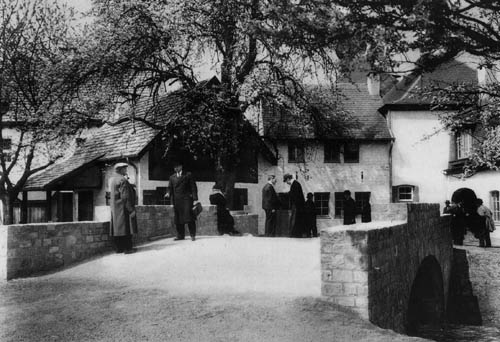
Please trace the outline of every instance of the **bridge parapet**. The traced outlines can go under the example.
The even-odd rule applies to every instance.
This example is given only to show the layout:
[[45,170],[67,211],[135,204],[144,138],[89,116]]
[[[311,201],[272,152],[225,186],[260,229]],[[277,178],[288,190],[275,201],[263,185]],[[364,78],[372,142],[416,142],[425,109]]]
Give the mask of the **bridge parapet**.
[[[441,289],[441,297],[447,298],[448,286],[452,260],[452,245],[449,227],[449,216],[440,216],[439,204],[407,204],[407,221],[396,220],[382,221],[345,226],[338,226],[322,230],[321,239],[322,294],[338,304],[355,310],[363,317],[384,328],[388,328],[405,333],[412,319],[412,313],[409,309],[410,299],[416,278],[424,259],[431,256],[436,259],[440,267]],[[422,305],[422,311],[431,309],[417,300],[417,305]],[[445,300],[440,308],[444,314]],[[434,281],[433,285],[439,286],[438,281]],[[401,211],[399,206],[396,211]]]

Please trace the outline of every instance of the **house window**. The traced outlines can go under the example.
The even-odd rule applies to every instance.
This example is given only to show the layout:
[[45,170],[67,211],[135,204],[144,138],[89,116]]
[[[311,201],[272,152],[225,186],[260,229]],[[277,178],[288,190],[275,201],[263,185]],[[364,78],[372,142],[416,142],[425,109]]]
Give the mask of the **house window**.
[[328,192],[315,192],[314,195],[314,200],[316,208],[316,214],[320,216],[328,216],[329,214],[329,207],[330,193]]
[[341,145],[339,143],[335,142],[326,142],[324,145],[324,162],[327,163],[340,163],[340,159],[341,149],[340,150]]
[[494,221],[500,221],[500,195],[499,191],[491,191],[490,194],[491,209],[493,213],[493,217]]
[[233,194],[233,204],[231,209],[234,210],[243,210],[245,205],[248,205],[248,189],[244,188],[235,188]]
[[7,162],[9,162],[11,161],[11,157],[12,141],[10,138],[5,138],[0,140],[0,144],[2,151],[2,155],[4,156],[4,160]]
[[334,202],[335,216],[336,218],[340,218],[342,217],[342,213],[343,207],[344,196],[343,192],[335,192],[334,195]]
[[288,146],[288,159],[289,163],[303,163],[305,162],[305,158],[304,147],[302,144],[290,142]]
[[369,203],[371,193],[369,192],[355,192],[355,196],[356,210],[357,213],[361,213],[364,206]]
[[359,144],[355,142],[349,142],[351,143],[346,143],[344,146],[344,163],[359,163]]
[[397,201],[400,202],[409,202],[413,201],[414,195],[413,189],[414,190],[413,186],[399,186],[397,189]]
[[106,206],[109,206],[110,204],[110,193],[108,190],[105,194],[105,198]]
[[472,152],[472,139],[471,130],[467,130],[457,133],[456,138],[456,143],[457,159],[460,159],[469,158]]

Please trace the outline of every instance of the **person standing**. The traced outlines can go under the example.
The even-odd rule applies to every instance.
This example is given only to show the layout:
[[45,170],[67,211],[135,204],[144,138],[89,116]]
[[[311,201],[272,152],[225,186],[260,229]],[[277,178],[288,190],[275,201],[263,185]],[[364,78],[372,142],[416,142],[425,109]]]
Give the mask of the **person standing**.
[[297,180],[294,180],[292,174],[285,174],[283,179],[290,187],[289,195],[291,207],[291,214],[289,228],[290,226],[290,237],[296,237],[301,238],[304,231],[303,224],[304,207],[305,203],[304,195],[302,188],[300,184]]
[[316,211],[316,206],[313,200],[313,193],[308,193],[304,208],[304,225],[305,229],[306,237],[310,238],[312,233],[313,238],[318,236],[317,232]]
[[117,163],[114,167],[114,174],[109,181],[111,218],[110,225],[110,234],[113,238],[115,243],[117,253],[123,253],[128,254],[133,253],[137,250],[133,248],[132,235],[137,233],[137,223],[135,207],[135,193],[133,188],[127,178],[127,170],[128,164],[124,163]]
[[495,230],[495,226],[493,218],[493,214],[489,208],[484,205],[482,199],[477,199],[477,213],[481,218],[480,223],[479,234],[478,232],[479,237],[480,247],[491,247],[491,243],[490,232],[493,232]]
[[277,211],[280,206],[280,201],[274,187],[277,181],[275,175],[268,175],[268,183],[263,187],[262,192],[262,207],[264,210],[266,215],[265,224],[265,236],[270,237],[276,237],[276,221]]
[[348,189],[344,191],[343,212],[344,210],[343,224],[346,225],[355,224],[356,208],[355,201],[351,198],[351,193]]
[[175,173],[170,176],[168,188],[165,197],[170,198],[174,208],[174,220],[177,232],[177,236],[174,240],[185,240],[185,224],[187,224],[192,241],[195,241],[196,231],[196,227],[195,218],[192,213],[193,205],[198,202],[197,187],[191,172],[184,172],[182,162],[178,161],[174,163],[174,169]]

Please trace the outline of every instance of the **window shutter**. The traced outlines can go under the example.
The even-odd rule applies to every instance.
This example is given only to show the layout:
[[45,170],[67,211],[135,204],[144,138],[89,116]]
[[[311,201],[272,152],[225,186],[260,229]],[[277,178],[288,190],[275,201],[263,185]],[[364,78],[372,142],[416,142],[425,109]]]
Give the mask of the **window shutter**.
[[397,186],[393,186],[392,189],[392,203],[397,203],[398,201],[398,188]]

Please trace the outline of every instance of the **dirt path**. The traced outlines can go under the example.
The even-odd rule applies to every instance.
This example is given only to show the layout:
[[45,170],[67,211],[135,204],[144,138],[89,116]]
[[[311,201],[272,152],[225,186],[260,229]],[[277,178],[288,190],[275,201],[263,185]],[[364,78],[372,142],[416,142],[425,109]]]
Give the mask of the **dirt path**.
[[304,240],[249,238],[203,238],[193,242],[174,243],[170,240],[159,241],[143,248],[135,255],[109,255],[60,272],[35,278],[16,280],[0,286],[0,341],[302,341],[421,341],[380,329],[360,319],[356,316],[319,298],[319,282],[315,280],[319,275],[318,240]]

